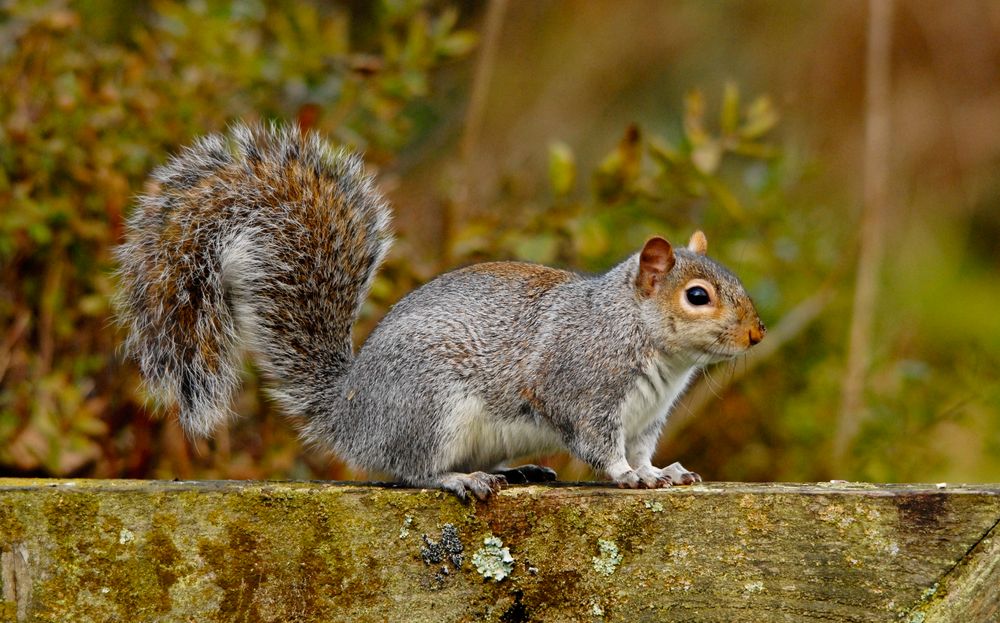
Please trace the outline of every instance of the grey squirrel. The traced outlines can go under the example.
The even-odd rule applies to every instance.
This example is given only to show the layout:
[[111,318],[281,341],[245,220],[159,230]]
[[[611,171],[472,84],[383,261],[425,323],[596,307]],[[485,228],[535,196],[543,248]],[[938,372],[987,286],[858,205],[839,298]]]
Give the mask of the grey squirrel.
[[403,298],[386,315],[356,355],[352,350],[352,326],[391,243],[389,207],[356,157],[294,127],[236,125],[229,134],[205,136],[155,170],[127,223],[126,240],[115,252],[120,263],[116,313],[128,331],[125,352],[137,360],[150,391],[168,403],[178,403],[181,426],[191,435],[208,435],[231,415],[230,402],[239,384],[241,355],[247,349],[255,356],[282,410],[303,420],[302,439],[364,469],[389,474],[406,484],[487,498],[505,482],[553,480],[555,471],[537,466],[502,468],[508,459],[565,449],[623,487],[662,487],[701,480],[677,462],[661,470],[650,462],[669,409],[700,367],[740,355],[763,338],[765,329],[739,279],[706,255],[706,236],[696,231],[685,248],[657,237],[605,274],[589,277],[525,262],[481,263],[443,274]]

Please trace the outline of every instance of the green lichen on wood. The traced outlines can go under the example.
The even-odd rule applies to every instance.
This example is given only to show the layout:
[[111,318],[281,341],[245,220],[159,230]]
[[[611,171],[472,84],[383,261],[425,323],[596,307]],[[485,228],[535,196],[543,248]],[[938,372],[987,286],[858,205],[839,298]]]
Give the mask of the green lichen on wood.
[[483,546],[473,554],[472,562],[478,573],[484,577],[498,582],[509,576],[513,569],[515,561],[508,548],[503,546],[502,540],[497,537],[491,535],[483,539]]
[[[622,491],[608,488],[552,486],[512,487],[490,502],[467,504],[435,491],[308,483],[193,483],[0,480],[0,553],[27,548],[31,576],[24,621],[245,621],[380,620],[441,621],[613,620],[694,621],[847,619],[861,621],[893,621],[934,605],[921,596],[938,581],[1000,520],[1000,488],[871,487],[798,485],[710,485],[654,491]],[[503,583],[485,579],[470,561],[427,563],[427,541],[441,543],[446,528],[470,557],[486,537],[496,537],[515,554]],[[613,574],[594,572],[602,541],[615,545]],[[14,599],[0,601],[2,620],[19,620]]]
[[612,541],[598,539],[598,545],[599,555],[592,558],[592,561],[594,570],[603,575],[609,576],[613,574],[622,560],[622,556],[616,544]]

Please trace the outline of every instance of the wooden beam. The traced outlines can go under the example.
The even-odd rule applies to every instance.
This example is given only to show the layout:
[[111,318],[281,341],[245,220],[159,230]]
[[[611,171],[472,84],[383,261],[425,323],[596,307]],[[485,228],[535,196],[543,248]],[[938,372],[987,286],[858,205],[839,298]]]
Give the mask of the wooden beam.
[[64,481],[0,479],[0,621],[599,621],[973,621],[979,613],[997,613],[1000,486],[716,483],[654,491],[568,485],[510,487],[489,503],[465,503],[435,491],[352,484],[249,482]]

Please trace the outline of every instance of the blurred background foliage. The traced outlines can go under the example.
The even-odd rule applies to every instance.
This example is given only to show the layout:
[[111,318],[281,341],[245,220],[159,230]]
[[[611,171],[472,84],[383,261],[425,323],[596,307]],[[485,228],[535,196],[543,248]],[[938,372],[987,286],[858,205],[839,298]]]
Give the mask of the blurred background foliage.
[[[395,205],[399,238],[355,330],[359,344],[392,303],[442,270],[484,259],[521,259],[598,272],[631,254],[654,232],[682,244],[696,227],[708,234],[710,252],[742,277],[772,331],[751,356],[708,371],[670,418],[658,453],[663,463],[679,460],[713,480],[816,480],[833,478],[932,481],[1000,481],[1000,173],[1000,5],[984,0],[899,2],[892,19],[890,201],[860,429],[844,453],[835,453],[861,221],[867,7],[864,1],[773,2],[445,2],[398,0],[341,2],[5,1],[0,13],[0,474],[150,478],[362,478],[335,460],[302,450],[290,423],[269,404],[250,363],[237,410],[246,416],[211,440],[186,440],[169,413],[146,404],[134,366],[120,359],[108,301],[114,286],[111,250],[122,238],[122,220],[150,170],[183,144],[236,120],[286,119],[361,150]],[[543,459],[566,479],[590,477],[585,467],[562,455]]]

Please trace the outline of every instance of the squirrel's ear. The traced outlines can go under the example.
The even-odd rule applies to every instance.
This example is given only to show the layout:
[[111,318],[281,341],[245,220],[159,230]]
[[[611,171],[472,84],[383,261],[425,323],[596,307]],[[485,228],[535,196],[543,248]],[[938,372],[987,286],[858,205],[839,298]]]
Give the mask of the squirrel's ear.
[[703,231],[697,230],[692,235],[688,244],[688,249],[693,252],[703,255],[707,254],[707,239]]
[[671,270],[675,262],[673,251],[669,242],[660,237],[654,237],[645,243],[639,257],[639,271],[636,281],[636,286],[642,296],[650,296],[655,290],[665,274]]

